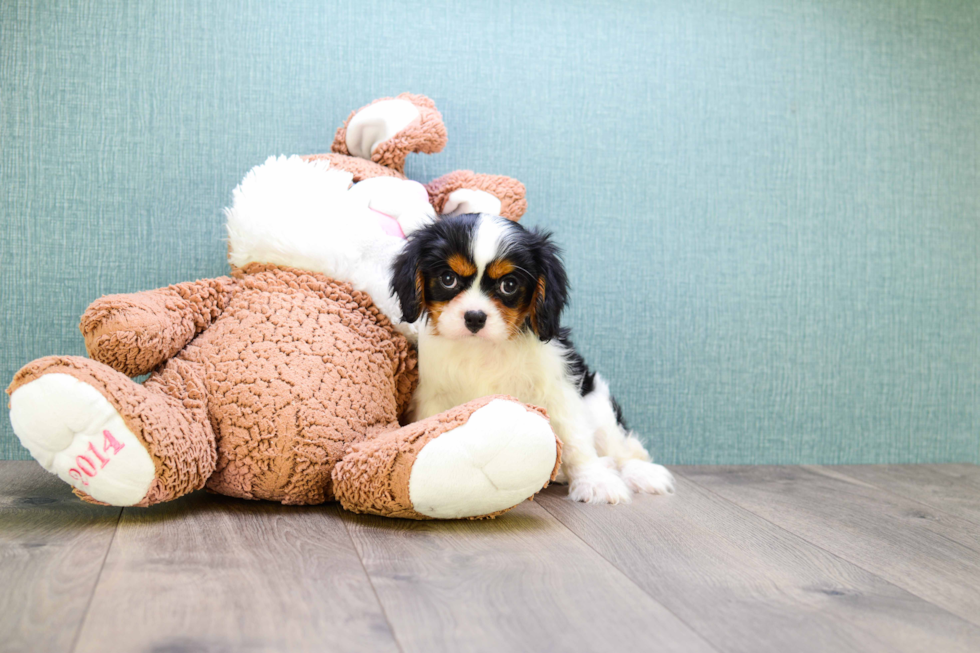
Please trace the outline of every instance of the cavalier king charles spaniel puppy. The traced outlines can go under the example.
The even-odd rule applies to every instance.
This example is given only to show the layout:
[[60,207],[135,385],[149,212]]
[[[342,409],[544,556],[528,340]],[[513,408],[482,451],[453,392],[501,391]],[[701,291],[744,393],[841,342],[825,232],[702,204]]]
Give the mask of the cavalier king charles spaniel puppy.
[[576,501],[613,504],[630,501],[632,492],[667,494],[674,492],[674,479],[664,467],[652,463],[642,444],[627,428],[620,409],[603,378],[590,371],[569,340],[569,330],[560,327],[560,316],[567,302],[568,282],[559,251],[548,234],[524,228],[516,222],[486,214],[467,214],[444,218],[412,233],[393,266],[391,289],[398,298],[405,322],[414,322],[423,317],[418,340],[420,381],[412,403],[412,418],[417,421],[486,395],[505,394],[547,409],[553,429],[563,444],[560,480],[569,483],[569,497]]

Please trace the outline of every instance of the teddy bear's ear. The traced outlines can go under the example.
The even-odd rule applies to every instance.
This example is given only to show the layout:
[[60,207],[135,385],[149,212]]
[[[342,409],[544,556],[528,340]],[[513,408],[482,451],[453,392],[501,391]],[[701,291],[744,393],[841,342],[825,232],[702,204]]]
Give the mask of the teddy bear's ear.
[[487,213],[501,216],[516,222],[524,215],[527,207],[524,184],[507,176],[480,174],[466,170],[452,172],[429,183],[426,187],[429,194],[430,202],[437,213],[441,215],[456,215],[464,213]]
[[432,100],[424,96],[404,93],[394,98],[383,98],[353,112],[342,127],[337,130],[332,147],[333,152],[369,160],[402,173],[406,156],[412,152],[431,153],[440,152],[448,141],[442,117]]

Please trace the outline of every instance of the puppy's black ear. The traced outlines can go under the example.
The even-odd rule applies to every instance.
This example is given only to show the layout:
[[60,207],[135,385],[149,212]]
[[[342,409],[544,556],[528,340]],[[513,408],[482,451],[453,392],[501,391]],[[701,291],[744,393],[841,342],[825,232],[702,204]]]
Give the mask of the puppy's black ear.
[[539,275],[531,310],[530,319],[532,327],[541,341],[547,342],[558,336],[561,324],[561,315],[567,303],[568,283],[566,272],[560,256],[560,250],[551,240],[551,233],[535,231],[530,232],[532,249],[535,253]]
[[393,263],[390,285],[391,290],[399,300],[403,321],[410,323],[417,321],[421,315],[423,307],[424,289],[424,281],[420,266],[420,261],[424,244],[421,238],[415,237],[409,237],[408,243]]

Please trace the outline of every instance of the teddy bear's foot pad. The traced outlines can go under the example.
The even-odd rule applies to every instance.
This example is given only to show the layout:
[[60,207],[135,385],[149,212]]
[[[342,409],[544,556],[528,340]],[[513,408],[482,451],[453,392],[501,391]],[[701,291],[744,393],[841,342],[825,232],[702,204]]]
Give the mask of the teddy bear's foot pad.
[[18,388],[10,397],[10,417],[13,428],[21,442],[45,469],[98,501],[117,506],[129,506],[139,503],[146,495],[155,476],[155,465],[145,447],[126,425],[122,417],[105,397],[93,387],[69,374],[49,373]]
[[472,414],[466,423],[451,430],[432,440],[421,449],[412,468],[409,489],[411,502],[417,512],[433,518],[450,519],[487,515],[510,508],[535,494],[548,482],[555,467],[557,452],[555,437],[547,420],[539,414],[525,409],[520,403],[496,398]]

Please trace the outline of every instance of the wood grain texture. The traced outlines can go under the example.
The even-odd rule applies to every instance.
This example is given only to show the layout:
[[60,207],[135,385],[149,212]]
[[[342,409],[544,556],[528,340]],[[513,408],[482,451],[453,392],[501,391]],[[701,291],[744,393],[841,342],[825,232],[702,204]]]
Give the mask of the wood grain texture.
[[928,505],[980,525],[980,466],[969,464],[947,464],[943,465],[905,465],[847,466],[834,468],[838,473]]
[[957,511],[975,510],[969,492],[980,476],[972,466],[876,469],[786,468],[678,468],[679,493],[669,498],[639,497],[629,506],[586,506],[566,501],[564,488],[556,488],[494,521],[414,522],[356,516],[332,506],[292,507],[199,494],[144,510],[92,506],[78,501],[59,480],[30,462],[0,462],[0,651],[58,652],[395,651],[712,651],[731,652],[888,651],[980,651],[976,588],[980,583],[976,523],[904,495],[944,502],[952,495]]
[[537,500],[550,513],[719,650],[734,653],[856,651],[958,651],[964,653],[980,650],[980,628],[939,608],[709,492],[681,477],[677,494],[671,497],[638,496],[630,506],[589,506],[568,501],[564,489],[549,489]]
[[344,514],[347,525],[402,648],[407,653],[509,651],[712,651],[711,647],[673,615],[582,542],[536,503],[528,502],[493,521],[435,522],[404,522]]
[[293,652],[352,651],[394,651],[398,650],[384,616],[338,514],[337,506],[292,507],[262,502],[250,502],[197,493],[179,500],[145,509],[125,509],[78,642],[77,652],[132,651],[284,651]]
[[829,467],[675,467],[678,473],[713,492],[818,546],[867,570],[975,624],[980,624],[980,529],[973,523],[848,477]]
[[81,502],[71,492],[69,486],[34,462],[8,462],[0,463],[0,649],[6,653],[37,653],[70,651],[93,593],[122,509],[96,506]]

